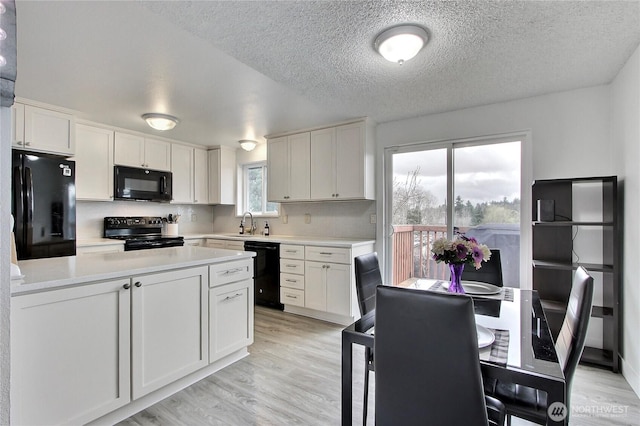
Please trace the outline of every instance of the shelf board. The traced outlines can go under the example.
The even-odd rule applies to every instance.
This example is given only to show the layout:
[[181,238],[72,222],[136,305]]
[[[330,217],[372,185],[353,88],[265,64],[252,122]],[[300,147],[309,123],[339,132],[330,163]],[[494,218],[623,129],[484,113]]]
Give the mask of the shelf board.
[[591,316],[594,317],[601,318],[608,317],[612,317],[614,313],[613,308],[607,307],[597,306],[593,306]]
[[607,272],[612,273],[614,272],[613,265],[603,264],[581,263],[570,263],[549,261],[537,260],[533,260],[533,264],[534,268],[552,269],[563,270],[574,270],[581,266],[585,268],[589,271]]
[[601,366],[605,366],[613,369],[613,356],[612,351],[608,350],[589,347],[585,346],[581,359],[581,362],[591,364],[595,364]]
[[595,221],[569,221],[563,220],[561,221],[544,222],[538,221],[534,221],[532,226],[555,227],[578,226],[600,226],[607,227],[614,226],[616,223],[608,221],[607,222]]

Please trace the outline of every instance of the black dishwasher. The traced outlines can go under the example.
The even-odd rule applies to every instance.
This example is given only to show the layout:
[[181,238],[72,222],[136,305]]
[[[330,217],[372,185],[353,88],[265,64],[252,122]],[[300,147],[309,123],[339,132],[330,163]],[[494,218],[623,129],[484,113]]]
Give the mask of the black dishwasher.
[[254,293],[255,303],[261,305],[283,310],[284,306],[280,302],[280,292],[279,277],[280,273],[279,262],[279,243],[260,241],[246,241],[244,245],[245,251],[251,251],[256,252],[256,257],[254,257]]

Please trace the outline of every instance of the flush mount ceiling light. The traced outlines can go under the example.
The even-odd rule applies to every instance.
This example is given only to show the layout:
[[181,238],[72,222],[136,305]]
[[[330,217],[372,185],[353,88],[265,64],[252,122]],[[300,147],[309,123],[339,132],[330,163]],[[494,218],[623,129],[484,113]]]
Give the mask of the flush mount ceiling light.
[[179,122],[179,119],[173,116],[164,114],[156,113],[147,113],[142,115],[142,118],[146,121],[148,125],[154,129],[162,131],[169,130],[173,129]]
[[428,34],[424,28],[414,25],[402,25],[386,29],[376,37],[374,44],[375,49],[387,60],[401,65],[406,61],[414,58],[426,43],[428,39]]
[[252,140],[240,140],[239,143],[242,149],[243,149],[246,151],[251,151],[256,147],[257,143],[256,141]]

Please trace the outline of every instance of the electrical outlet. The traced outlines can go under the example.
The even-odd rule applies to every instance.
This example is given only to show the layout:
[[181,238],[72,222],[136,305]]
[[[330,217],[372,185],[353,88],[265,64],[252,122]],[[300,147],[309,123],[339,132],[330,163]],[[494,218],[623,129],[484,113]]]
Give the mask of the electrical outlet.
[[286,214],[281,216],[281,223],[283,224],[287,224],[288,222],[288,214],[287,216]]
[[305,223],[306,224],[310,224],[311,222],[311,215],[309,213],[305,213],[304,217]]
[[192,214],[191,217],[191,222],[197,222],[197,216],[196,214]]
[[376,214],[371,214],[370,217],[370,222],[371,224],[375,224],[377,222],[377,218]]

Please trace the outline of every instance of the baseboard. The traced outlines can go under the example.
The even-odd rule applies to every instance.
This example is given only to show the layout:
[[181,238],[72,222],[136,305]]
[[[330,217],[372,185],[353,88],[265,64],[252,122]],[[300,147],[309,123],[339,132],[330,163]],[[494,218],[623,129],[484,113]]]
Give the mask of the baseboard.
[[623,376],[629,384],[632,389],[640,399],[640,376],[639,372],[634,369],[630,364],[626,362],[624,358],[621,358],[621,368]]
[[321,320],[346,326],[351,324],[356,320],[352,317],[335,314],[292,305],[285,305],[284,311],[290,313],[300,315],[317,319]]
[[126,405],[103,416],[87,424],[92,426],[103,425],[112,425],[117,423],[184,389],[193,384],[249,355],[247,348],[243,348],[223,358],[208,365],[208,366],[178,380],[164,387],[131,402]]

